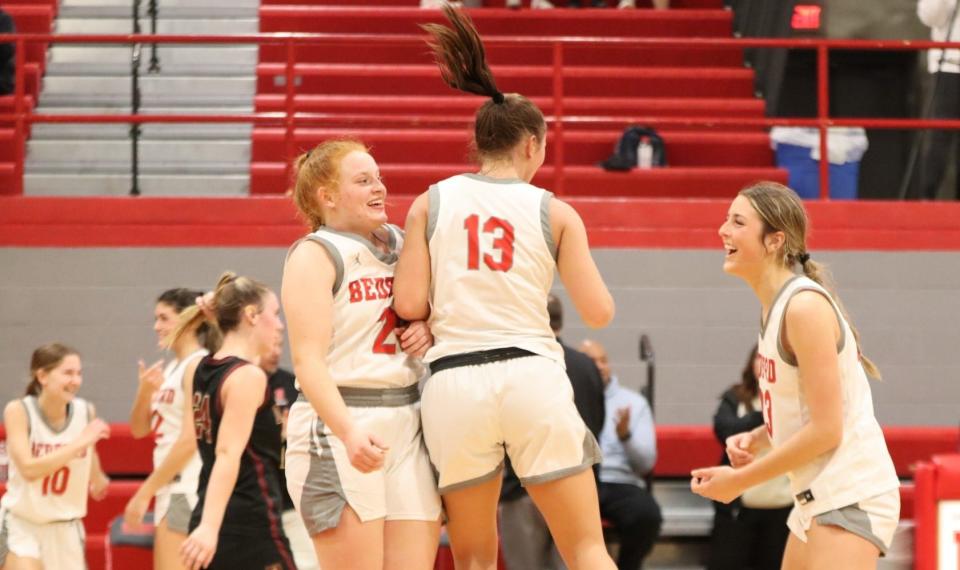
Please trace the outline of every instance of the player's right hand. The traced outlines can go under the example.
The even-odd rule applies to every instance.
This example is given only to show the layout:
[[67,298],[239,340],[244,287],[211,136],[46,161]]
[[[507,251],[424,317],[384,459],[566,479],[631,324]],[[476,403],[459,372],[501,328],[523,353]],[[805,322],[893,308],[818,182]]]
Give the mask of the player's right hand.
[[748,464],[754,460],[754,438],[751,431],[747,431],[731,436],[726,439],[726,453],[733,467],[741,467]]
[[102,439],[106,439],[110,437],[110,426],[106,422],[99,418],[95,418],[87,424],[82,433],[81,436],[86,445],[94,444]]
[[139,382],[142,388],[152,392],[160,388],[163,382],[163,361],[159,360],[146,368],[144,361],[142,359],[138,361],[138,376]]
[[350,462],[357,470],[363,473],[372,472],[382,468],[388,447],[375,435],[362,430],[354,430],[348,434],[344,441]]

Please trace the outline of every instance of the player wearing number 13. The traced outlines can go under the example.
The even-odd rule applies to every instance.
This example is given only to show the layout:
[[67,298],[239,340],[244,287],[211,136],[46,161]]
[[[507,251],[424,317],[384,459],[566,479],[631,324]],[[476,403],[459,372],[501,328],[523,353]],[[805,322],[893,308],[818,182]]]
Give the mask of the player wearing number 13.
[[109,426],[95,416],[93,406],[75,395],[82,382],[80,357],[76,351],[58,342],[36,348],[31,359],[31,380],[25,397],[7,404],[3,415],[11,460],[7,491],[0,502],[0,568],[11,570],[39,568],[72,570],[86,568],[84,550],[85,537],[81,519],[86,515],[88,495],[98,501],[105,496],[109,481],[100,468],[95,448],[96,442],[109,436]]
[[[730,502],[747,488],[787,473],[795,503],[787,522],[790,532],[783,560],[783,569],[804,568],[814,570],[840,568],[847,570],[875,568],[878,556],[889,548],[899,517],[899,482],[881,430],[875,418],[868,376],[879,377],[876,367],[860,351],[859,336],[829,285],[826,269],[811,259],[806,246],[807,218],[802,203],[792,190],[776,183],[762,181],[746,189],[734,200],[719,231],[726,251],[723,270],[744,280],[753,288],[762,305],[758,352],[760,359],[759,389],[765,425],[727,439],[727,452],[733,466],[693,470],[691,486],[695,492],[718,501]],[[770,447],[770,453],[758,458],[755,453]]]
[[523,95],[500,93],[485,61],[483,44],[467,15],[447,7],[444,12],[452,26],[428,25],[443,79],[453,88],[489,97],[476,114],[475,142],[480,164],[479,173],[462,174],[439,182],[415,200],[408,215],[406,240],[396,274],[395,307],[401,318],[428,318],[436,343],[425,356],[433,373],[424,389],[422,413],[424,436],[444,500],[452,550],[457,568],[496,568],[496,508],[505,453],[546,520],[565,563],[573,570],[614,568],[603,543],[596,487],[590,467],[600,459],[599,447],[576,410],[562,352],[548,321],[547,299],[557,269],[580,316],[591,327],[605,326],[613,317],[614,303],[590,255],[584,223],[572,208],[530,182],[545,159],[546,125],[542,112]]
[[424,570],[432,569],[439,539],[440,502],[420,432],[419,379],[422,366],[418,361],[432,340],[423,322],[402,326],[393,312],[393,273],[404,234],[386,221],[386,192],[376,163],[362,143],[333,139],[318,146],[298,159],[295,198],[298,208],[314,231],[292,247],[284,269],[282,297],[288,319],[294,368],[301,394],[288,413],[286,469],[288,491],[312,538],[321,568]]

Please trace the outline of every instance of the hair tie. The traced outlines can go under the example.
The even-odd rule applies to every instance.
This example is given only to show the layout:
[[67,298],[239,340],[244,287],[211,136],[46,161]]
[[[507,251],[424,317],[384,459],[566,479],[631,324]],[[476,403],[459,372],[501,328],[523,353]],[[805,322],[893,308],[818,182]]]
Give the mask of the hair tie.
[[797,259],[801,265],[805,265],[810,259],[810,254],[805,252],[797,255]]
[[500,105],[498,104],[502,104],[505,102],[505,98],[504,94],[498,91],[497,91],[491,96],[494,103]]

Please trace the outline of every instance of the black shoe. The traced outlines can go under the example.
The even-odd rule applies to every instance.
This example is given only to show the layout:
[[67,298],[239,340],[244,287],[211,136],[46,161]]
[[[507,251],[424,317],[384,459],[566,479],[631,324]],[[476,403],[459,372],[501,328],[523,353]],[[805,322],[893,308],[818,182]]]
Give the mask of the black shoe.
[[570,8],[580,8],[581,6],[581,1],[579,0],[569,0],[567,6]]
[[606,4],[605,0],[591,0],[591,7],[598,8],[605,8]]

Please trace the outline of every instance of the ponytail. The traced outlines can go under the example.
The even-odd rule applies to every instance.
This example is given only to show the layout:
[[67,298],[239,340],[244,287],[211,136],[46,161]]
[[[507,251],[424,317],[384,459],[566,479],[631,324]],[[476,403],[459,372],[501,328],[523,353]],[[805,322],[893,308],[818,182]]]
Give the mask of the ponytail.
[[859,360],[866,374],[870,377],[878,380],[883,377],[877,365],[862,352],[859,330],[854,326],[843,304],[836,293],[832,277],[826,266],[810,259],[809,254],[803,253],[800,257],[805,256],[802,264],[798,258],[804,275],[826,289],[834,303],[851,330],[855,341]]

